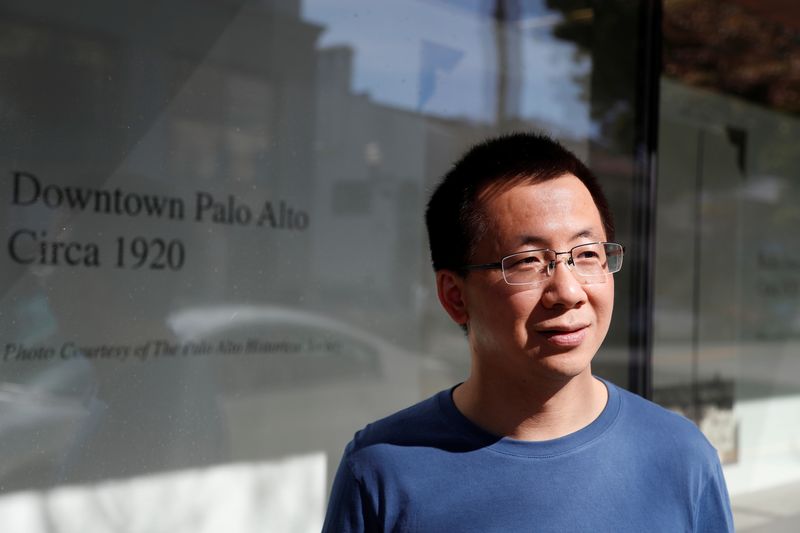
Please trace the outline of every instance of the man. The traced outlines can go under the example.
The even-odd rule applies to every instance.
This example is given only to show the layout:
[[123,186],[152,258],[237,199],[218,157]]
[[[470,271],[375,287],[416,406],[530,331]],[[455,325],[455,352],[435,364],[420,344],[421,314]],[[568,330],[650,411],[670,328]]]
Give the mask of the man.
[[432,532],[544,531],[607,532],[701,532],[734,531],[727,492],[716,452],[691,422],[592,375],[591,362],[609,329],[614,297],[613,273],[621,269],[623,250],[614,240],[614,227],[605,197],[591,172],[572,154],[545,136],[517,134],[488,141],[471,149],[446,175],[429,202],[426,218],[439,299],[447,314],[466,331],[471,354],[471,373],[464,383],[360,430],[346,449],[335,480],[324,528],[328,532],[375,531]]

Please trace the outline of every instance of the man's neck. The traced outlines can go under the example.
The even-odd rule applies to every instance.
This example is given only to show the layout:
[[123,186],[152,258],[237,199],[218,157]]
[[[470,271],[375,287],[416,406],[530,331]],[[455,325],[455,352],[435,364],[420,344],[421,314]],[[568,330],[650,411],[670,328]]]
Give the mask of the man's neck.
[[474,423],[493,434],[521,440],[536,441],[549,440],[567,435],[587,426],[599,416],[607,402],[608,392],[604,384],[591,375],[591,370],[587,368],[585,372],[565,381],[549,380],[534,380],[523,377],[513,381],[492,379],[474,372],[464,383],[454,390],[453,399],[458,410]]

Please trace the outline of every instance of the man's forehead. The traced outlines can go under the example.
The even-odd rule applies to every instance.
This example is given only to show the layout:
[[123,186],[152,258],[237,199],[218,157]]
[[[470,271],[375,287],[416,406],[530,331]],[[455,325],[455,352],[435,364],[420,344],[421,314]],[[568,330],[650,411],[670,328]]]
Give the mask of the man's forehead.
[[487,187],[479,195],[480,200],[476,206],[482,219],[486,236],[503,248],[524,246],[534,248],[546,248],[554,246],[553,237],[558,234],[559,246],[578,241],[605,241],[606,235],[601,213],[589,190],[581,180],[572,174],[563,174],[558,177],[541,181],[530,177]]

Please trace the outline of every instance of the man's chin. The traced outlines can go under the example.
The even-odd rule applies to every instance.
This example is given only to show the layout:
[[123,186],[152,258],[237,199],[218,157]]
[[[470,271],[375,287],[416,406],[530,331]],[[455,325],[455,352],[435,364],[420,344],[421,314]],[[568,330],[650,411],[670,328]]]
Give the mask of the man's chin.
[[560,350],[542,350],[536,358],[536,364],[548,374],[562,379],[569,380],[583,374],[591,375],[591,364],[594,354],[589,354],[586,350],[576,349],[564,349]]

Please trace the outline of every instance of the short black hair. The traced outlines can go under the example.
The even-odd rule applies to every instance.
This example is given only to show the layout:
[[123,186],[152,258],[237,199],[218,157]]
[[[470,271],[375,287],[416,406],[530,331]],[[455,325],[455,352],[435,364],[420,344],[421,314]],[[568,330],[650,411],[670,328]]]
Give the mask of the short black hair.
[[478,197],[490,184],[508,188],[522,184],[541,183],[568,174],[574,175],[587,187],[600,214],[607,240],[614,241],[614,225],[607,200],[595,176],[575,155],[556,141],[545,135],[537,133],[514,133],[490,139],[474,146],[446,173],[429,200],[425,215],[432,261],[434,270],[448,269],[459,272],[461,267],[470,263],[472,251],[487,229],[487,225],[478,202]]

